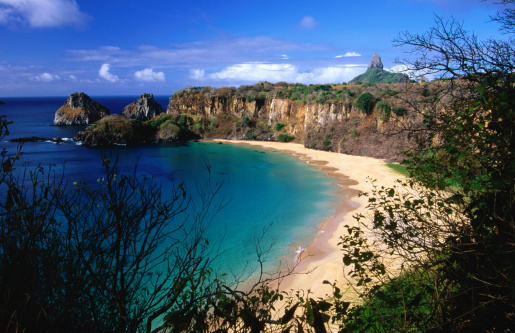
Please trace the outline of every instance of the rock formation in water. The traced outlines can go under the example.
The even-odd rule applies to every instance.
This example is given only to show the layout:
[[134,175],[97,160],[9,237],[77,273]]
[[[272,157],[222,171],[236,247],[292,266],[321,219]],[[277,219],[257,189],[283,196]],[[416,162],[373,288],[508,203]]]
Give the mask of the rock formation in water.
[[126,118],[139,120],[144,121],[148,120],[164,112],[163,108],[159,103],[155,101],[152,94],[144,94],[136,101],[126,106],[122,111],[121,115],[126,117]]
[[77,92],[71,94],[62,107],[61,107],[56,111],[53,125],[59,126],[72,125],[88,125],[110,114],[109,109],[102,105],[92,100],[89,96],[82,92],[77,94]]

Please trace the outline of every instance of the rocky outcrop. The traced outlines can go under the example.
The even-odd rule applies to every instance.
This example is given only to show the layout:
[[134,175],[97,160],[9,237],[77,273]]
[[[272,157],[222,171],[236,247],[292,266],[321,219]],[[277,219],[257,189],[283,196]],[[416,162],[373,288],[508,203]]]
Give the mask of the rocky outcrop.
[[97,147],[119,145],[132,145],[144,143],[152,140],[154,136],[154,131],[149,125],[132,119],[128,119],[124,117],[115,115],[111,115],[103,118],[88,127],[84,130],[77,132],[74,137],[74,141],[81,141],[83,145],[91,147]]
[[378,54],[374,54],[369,64],[366,72],[356,77],[349,82],[349,84],[366,83],[373,83],[371,84],[383,83],[387,84],[392,83],[403,83],[409,81],[409,76],[403,73],[393,73],[389,71],[383,69],[383,65],[380,57]]
[[77,94],[77,92],[71,94],[62,107],[57,110],[55,114],[53,125],[59,126],[80,125],[87,125],[93,123],[101,118],[110,114],[109,109],[102,105],[92,100],[89,96],[82,92]]
[[122,111],[121,115],[126,117],[126,118],[139,120],[144,121],[148,120],[164,112],[163,108],[159,103],[155,101],[152,94],[144,94],[136,101],[126,106]]
[[383,69],[384,67],[382,63],[381,58],[378,54],[374,54],[374,55],[371,60],[371,61],[368,66],[367,70],[371,69],[372,68],[378,68]]

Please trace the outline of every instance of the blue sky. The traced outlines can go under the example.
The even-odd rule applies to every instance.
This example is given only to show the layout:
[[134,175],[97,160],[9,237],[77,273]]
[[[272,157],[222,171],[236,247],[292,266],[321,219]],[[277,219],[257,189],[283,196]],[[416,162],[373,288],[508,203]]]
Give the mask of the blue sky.
[[386,68],[395,68],[395,58],[405,56],[405,49],[392,46],[392,41],[401,31],[422,32],[433,26],[435,14],[448,18],[452,16],[464,22],[466,28],[485,38],[497,35],[496,24],[487,22],[499,7],[477,0],[416,0],[290,1],[283,0],[239,1],[110,0],[0,0],[0,97],[21,96],[66,96],[75,91],[83,91],[90,95],[137,95],[148,92],[158,95],[172,95],[175,90],[189,86],[236,86],[265,80],[274,83],[280,81],[310,83],[341,83],[363,73],[374,53],[379,53]]

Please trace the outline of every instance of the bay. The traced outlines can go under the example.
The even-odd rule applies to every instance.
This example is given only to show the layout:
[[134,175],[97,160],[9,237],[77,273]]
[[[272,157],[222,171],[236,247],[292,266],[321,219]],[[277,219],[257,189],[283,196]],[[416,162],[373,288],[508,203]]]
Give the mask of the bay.
[[[267,270],[274,270],[281,260],[292,260],[297,249],[306,247],[317,234],[320,223],[335,214],[338,188],[335,180],[329,177],[322,171],[289,154],[241,145],[219,144],[215,141],[202,141],[183,144],[157,144],[118,148],[115,153],[119,156],[121,166],[131,168],[138,160],[138,171],[152,176],[163,185],[163,192],[165,196],[172,183],[184,183],[192,189],[195,183],[204,184],[209,176],[205,165],[210,165],[212,182],[223,183],[221,194],[230,200],[228,206],[216,216],[208,230],[207,236],[212,244],[220,244],[223,253],[217,261],[217,270],[224,272],[241,272],[257,266],[253,241],[267,229],[262,246],[266,248],[273,243],[273,248],[267,259]],[[59,174],[62,170],[69,181],[85,181],[94,184],[102,174],[101,157],[103,153],[111,153],[101,149],[85,147],[70,140],[81,127],[63,127],[51,126],[55,112],[65,101],[66,97],[35,97],[31,98],[1,98],[7,104],[0,106],[0,114],[7,114],[7,120],[14,121],[9,127],[10,135],[5,139],[33,136],[65,139],[64,143],[58,144],[47,142],[25,143],[22,148],[23,154],[21,164],[26,164],[29,168],[39,164],[43,166],[52,165]],[[124,106],[136,100],[139,96],[92,96],[95,100],[109,108],[112,114],[119,114]],[[16,150],[17,144],[4,141],[2,145],[12,153]],[[168,101],[167,96],[154,96],[166,108]]]

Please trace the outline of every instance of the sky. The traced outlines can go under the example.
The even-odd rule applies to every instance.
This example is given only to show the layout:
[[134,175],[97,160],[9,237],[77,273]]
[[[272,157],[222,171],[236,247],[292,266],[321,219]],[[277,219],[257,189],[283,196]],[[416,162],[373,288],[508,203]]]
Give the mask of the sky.
[[171,96],[176,90],[190,86],[236,86],[264,81],[275,83],[281,81],[306,84],[346,82],[365,71],[373,55],[379,54],[386,69],[395,70],[400,67],[395,59],[409,56],[407,47],[394,47],[392,41],[403,31],[422,33],[434,26],[435,14],[448,20],[452,17],[463,22],[465,28],[485,39],[498,34],[497,26],[488,19],[500,8],[491,3],[478,0],[355,0],[328,1],[324,0],[263,0],[259,1],[237,0],[210,1],[142,0],[0,0],[0,97],[37,96],[66,96],[74,92],[84,92],[91,96],[155,94]]

